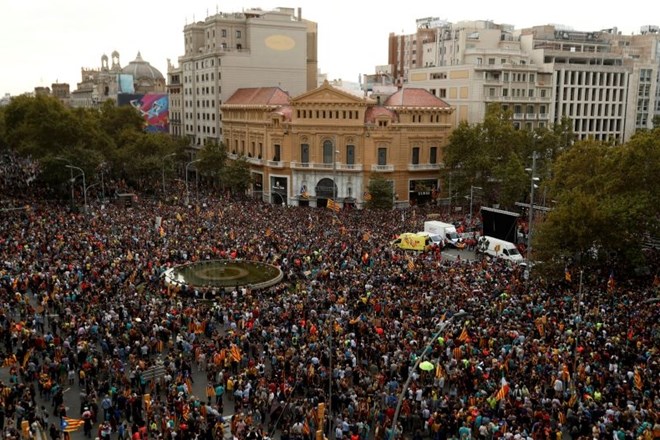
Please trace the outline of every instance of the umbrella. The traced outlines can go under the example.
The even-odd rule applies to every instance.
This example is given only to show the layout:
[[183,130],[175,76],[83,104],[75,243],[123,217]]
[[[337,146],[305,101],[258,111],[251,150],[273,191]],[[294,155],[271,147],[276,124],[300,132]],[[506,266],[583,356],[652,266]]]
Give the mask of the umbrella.
[[432,363],[428,361],[423,361],[425,362],[420,363],[419,368],[425,371],[431,371],[435,369],[435,365]]

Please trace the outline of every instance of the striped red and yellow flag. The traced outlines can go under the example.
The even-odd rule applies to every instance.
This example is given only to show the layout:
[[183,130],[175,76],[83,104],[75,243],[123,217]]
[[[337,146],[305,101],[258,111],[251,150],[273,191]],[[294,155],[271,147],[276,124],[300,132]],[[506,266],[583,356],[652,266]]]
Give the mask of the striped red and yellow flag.
[[568,406],[571,407],[573,407],[577,402],[578,398],[577,393],[573,393],[568,402]]
[[639,390],[642,390],[643,386],[643,381],[639,369],[635,369],[634,378],[634,383],[635,387]]
[[559,422],[563,425],[567,424],[566,423],[566,416],[563,412],[559,412],[558,417]]
[[63,424],[62,422],[64,432],[73,432],[77,430],[84,425],[84,420],[82,419],[76,419],[67,417],[63,417]]
[[509,385],[505,383],[505,385],[504,383],[498,392],[497,392],[495,396],[496,400],[500,401],[506,397],[510,389]]
[[410,258],[409,257],[407,265],[408,269],[409,270],[411,271],[415,269],[415,265],[412,259]]
[[237,345],[232,345],[230,349],[230,354],[232,358],[235,362],[240,362],[240,361],[242,357],[240,350]]
[[469,341],[469,335],[466,327],[463,327],[461,334],[459,335],[457,339],[462,342],[466,342]]
[[341,210],[340,205],[332,199],[328,199],[327,203],[327,207],[337,213]]

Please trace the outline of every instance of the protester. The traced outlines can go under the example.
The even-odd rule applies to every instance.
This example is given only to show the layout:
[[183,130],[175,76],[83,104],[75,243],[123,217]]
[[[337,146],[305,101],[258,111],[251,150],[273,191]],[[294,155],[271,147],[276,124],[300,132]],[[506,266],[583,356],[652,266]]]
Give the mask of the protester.
[[[521,268],[500,261],[435,258],[432,253],[409,254],[388,244],[400,232],[421,230],[428,208],[394,211],[394,216],[368,210],[341,211],[281,207],[257,202],[202,195],[193,208],[141,198],[130,207],[90,201],[90,213],[72,213],[66,203],[29,199],[29,209],[3,212],[0,224],[0,301],[0,340],[11,380],[2,386],[4,431],[11,438],[24,420],[40,423],[53,439],[59,437],[51,422],[64,416],[82,419],[87,436],[145,439],[150,436],[167,439],[220,438],[226,431],[241,439],[267,438],[277,433],[283,438],[310,439],[320,430],[336,439],[389,438],[400,395],[407,380],[396,431],[408,437],[441,440],[449,438],[653,438],[659,427],[658,303],[643,304],[653,293],[652,286],[622,284],[608,288],[599,279],[587,280],[582,288],[570,283],[525,282]],[[216,259],[241,259],[278,265],[284,275],[282,282],[261,291],[244,285],[226,293],[200,285],[181,289],[167,285],[161,275],[174,265]],[[66,410],[57,394],[77,380],[82,411]],[[411,369],[428,344],[432,370]],[[37,414],[37,397],[50,403],[50,417]],[[436,329],[461,310],[470,316],[452,321],[439,336]],[[163,374],[151,378],[147,372],[162,368]],[[203,377],[196,396],[194,378]]]

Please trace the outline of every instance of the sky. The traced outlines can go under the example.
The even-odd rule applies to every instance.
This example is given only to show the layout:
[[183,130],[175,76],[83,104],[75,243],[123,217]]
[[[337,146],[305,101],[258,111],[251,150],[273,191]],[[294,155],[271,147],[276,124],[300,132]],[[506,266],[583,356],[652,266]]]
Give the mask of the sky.
[[489,20],[520,28],[546,24],[560,24],[578,31],[593,31],[616,27],[625,34],[639,33],[642,25],[660,25],[660,3],[646,0],[627,0],[623,8],[593,0],[555,0],[546,2],[474,0],[470,2],[419,0],[377,2],[364,0],[274,0],[226,1],[199,0],[150,2],[141,0],[0,0],[0,98],[8,93],[14,95],[33,91],[36,86],[49,86],[53,83],[69,83],[72,92],[80,80],[81,68],[100,68],[102,54],[120,53],[120,64],[125,67],[140,52],[144,60],[167,76],[167,58],[178,66],[178,57],[183,55],[183,27],[195,21],[201,21],[217,12],[237,12],[252,8],[268,10],[278,7],[302,8],[302,18],[318,22],[318,49],[319,69],[331,79],[357,82],[360,74],[375,73],[375,66],[387,64],[389,34],[413,33],[417,18],[434,17],[451,22],[470,20]]

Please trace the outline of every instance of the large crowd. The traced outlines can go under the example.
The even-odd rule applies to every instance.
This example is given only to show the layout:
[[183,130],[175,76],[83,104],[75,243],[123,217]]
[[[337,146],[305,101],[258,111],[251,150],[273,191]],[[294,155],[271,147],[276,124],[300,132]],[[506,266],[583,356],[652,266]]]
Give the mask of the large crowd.
[[[237,439],[257,440],[276,436],[282,439],[388,440],[398,435],[418,439],[651,439],[660,437],[659,312],[653,280],[607,284],[607,275],[584,276],[584,283],[525,279],[522,268],[491,259],[445,258],[436,252],[409,253],[389,246],[393,237],[402,232],[421,230],[429,207],[387,213],[365,210],[340,211],[275,206],[256,201],[202,195],[191,207],[139,198],[130,208],[118,203],[91,201],[88,213],[71,211],[68,202],[14,201],[25,208],[0,212],[0,353],[8,379],[0,383],[0,429],[7,438],[47,436],[53,440],[69,436],[79,422],[85,436],[103,439],[215,439],[230,435]],[[223,292],[198,286],[171,288],[161,275],[173,265],[224,258],[265,262],[279,267],[285,277],[275,285],[260,291],[244,285]],[[80,388],[80,407],[66,406],[63,395],[71,386]],[[425,369],[413,368],[424,351]]]

